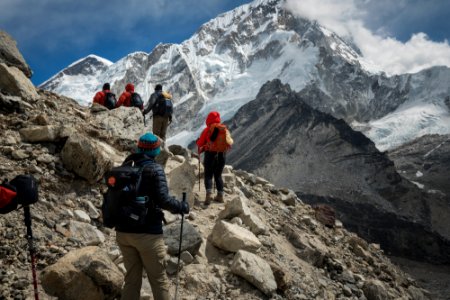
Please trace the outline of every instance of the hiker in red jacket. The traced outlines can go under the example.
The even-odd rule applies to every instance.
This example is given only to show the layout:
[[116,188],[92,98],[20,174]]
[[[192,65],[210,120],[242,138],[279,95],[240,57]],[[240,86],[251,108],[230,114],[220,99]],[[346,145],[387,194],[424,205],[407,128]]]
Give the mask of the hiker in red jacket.
[[102,91],[97,92],[93,99],[93,103],[96,103],[106,107],[109,109],[113,109],[116,105],[116,101],[115,94],[110,91],[110,85],[109,83],[105,83],[102,88]]
[[[212,200],[223,203],[224,201],[224,190],[222,176],[221,177],[225,164],[225,154],[229,149],[233,142],[226,126],[220,123],[220,113],[213,111],[208,114],[206,121],[207,126],[202,132],[199,138],[196,142],[199,154],[204,152],[204,169],[205,167],[204,176],[205,176],[204,181],[206,192],[205,205],[209,205]],[[218,194],[213,199],[212,186],[212,182],[214,176]]]
[[128,83],[125,88],[125,90],[121,95],[118,101],[117,102],[116,107],[124,106],[127,107],[133,107],[131,106],[138,107],[142,112],[143,108],[143,102],[139,94],[134,92],[134,85],[130,83]]

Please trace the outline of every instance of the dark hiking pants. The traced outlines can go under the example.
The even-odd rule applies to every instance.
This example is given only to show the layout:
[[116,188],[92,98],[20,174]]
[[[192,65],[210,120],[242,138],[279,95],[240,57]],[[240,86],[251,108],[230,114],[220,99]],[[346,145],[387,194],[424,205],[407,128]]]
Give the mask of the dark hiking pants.
[[224,168],[225,164],[225,153],[221,152],[214,152],[206,151],[204,154],[204,164],[205,172],[204,170],[205,176],[204,182],[205,184],[205,188],[207,192],[212,192],[212,182],[213,176],[215,181],[218,193],[223,193],[223,187],[222,172]]

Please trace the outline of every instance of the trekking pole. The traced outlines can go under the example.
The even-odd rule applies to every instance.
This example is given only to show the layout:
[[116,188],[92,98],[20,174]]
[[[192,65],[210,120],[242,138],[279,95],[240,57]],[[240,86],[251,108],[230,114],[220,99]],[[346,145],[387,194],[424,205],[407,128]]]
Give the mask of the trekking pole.
[[201,155],[200,151],[198,151],[199,153],[198,159],[199,161],[198,168],[199,166],[199,172],[198,170],[199,176],[198,174],[199,178],[199,193],[201,189],[201,173],[200,175],[201,171]]
[[[177,300],[178,296],[179,277],[180,266],[181,250],[182,242],[183,228],[184,218],[184,214],[182,211],[181,215],[182,215],[181,221],[180,236],[179,248],[178,255],[177,270],[176,285],[175,298],[173,299]],[[186,202],[186,192],[183,192],[182,195],[182,201],[185,202]]]
[[35,254],[35,250],[33,242],[33,238],[31,224],[31,218],[30,209],[29,205],[25,205],[27,206],[24,206],[24,215],[25,223],[27,231],[26,236],[28,241],[28,245],[30,253],[30,257],[32,268],[32,272],[34,291],[34,296],[35,300],[39,300],[39,296],[38,289],[36,272],[35,261],[36,259]]

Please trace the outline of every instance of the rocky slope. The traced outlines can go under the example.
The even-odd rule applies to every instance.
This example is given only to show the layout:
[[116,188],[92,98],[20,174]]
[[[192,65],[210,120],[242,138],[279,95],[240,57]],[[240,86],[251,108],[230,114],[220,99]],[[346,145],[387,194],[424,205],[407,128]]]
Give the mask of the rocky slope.
[[421,188],[431,193],[442,193],[450,197],[450,185],[448,181],[450,177],[450,135],[427,135],[388,152],[389,157],[393,160],[400,174],[416,184]]
[[[158,159],[165,167],[172,193],[179,196],[182,190],[187,190],[192,210],[185,223],[183,262],[180,277],[180,297],[185,299],[427,299],[429,294],[390,262],[376,244],[370,244],[342,227],[342,223],[334,219],[325,226],[317,220],[325,220],[321,212],[304,203],[290,190],[276,186],[262,178],[227,166],[224,176],[226,184],[226,204],[213,204],[205,210],[199,204],[205,192],[196,180],[203,170],[198,168],[198,160],[189,151],[178,146],[170,146]],[[39,90],[29,97],[22,96],[20,92],[4,94],[5,86],[0,86],[1,111],[0,116],[0,177],[11,179],[17,174],[28,173],[36,177],[39,185],[40,201],[31,206],[35,247],[37,251],[37,267],[41,299],[111,299],[118,296],[123,276],[123,263],[114,240],[115,232],[103,227],[99,213],[104,187],[100,180],[104,172],[121,161],[133,147],[136,136],[145,131],[139,121],[140,113],[135,109],[125,108],[109,111],[96,107],[90,110],[80,106],[73,100]],[[26,249],[25,228],[20,211],[0,216],[0,266],[0,299],[31,299],[32,295],[30,264]],[[168,271],[175,291],[176,253],[180,224],[176,216],[166,214],[169,224],[165,229]],[[143,299],[151,299],[149,287],[144,279]]]
[[292,91],[289,86],[275,80],[264,85],[255,100],[242,107],[231,121],[230,128],[235,140],[235,148],[228,154],[228,160],[234,167],[244,169],[264,177],[278,185],[284,185],[296,191],[301,198],[310,203],[325,202],[335,207],[344,223],[350,228],[369,240],[380,242],[383,248],[398,255],[440,262],[450,262],[448,254],[450,239],[448,219],[450,212],[447,198],[442,195],[425,193],[412,183],[400,176],[386,154],[379,152],[373,143],[361,133],[353,130],[344,122],[310,107],[304,100],[310,94],[297,93]]

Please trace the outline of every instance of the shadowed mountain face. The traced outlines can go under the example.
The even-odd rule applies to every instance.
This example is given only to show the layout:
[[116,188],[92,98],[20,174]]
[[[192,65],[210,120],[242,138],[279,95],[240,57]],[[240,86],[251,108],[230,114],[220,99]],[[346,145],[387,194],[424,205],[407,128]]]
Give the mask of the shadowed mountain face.
[[420,187],[422,187],[432,193],[443,193],[450,197],[450,135],[428,135],[417,139],[409,143],[403,145],[393,150],[388,153],[389,157],[394,161],[397,168],[404,177],[414,182]]
[[[305,94],[293,92],[288,85],[283,85],[278,79],[264,84],[255,100],[242,107],[229,125],[236,144],[228,155],[228,162],[236,168],[244,169],[260,175],[279,185],[288,187],[296,191],[306,201],[311,203],[326,202],[336,207],[344,224],[370,240],[381,243],[383,248],[397,254],[411,256],[415,258],[450,262],[450,230],[447,229],[450,212],[443,196],[425,194],[413,184],[401,177],[397,172],[393,163],[386,154],[378,151],[373,143],[361,133],[353,130],[344,122],[310,107],[304,100]],[[315,97],[327,97],[318,90],[314,92]]]

